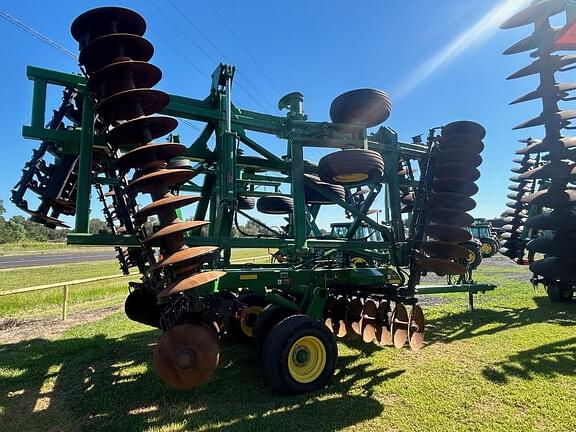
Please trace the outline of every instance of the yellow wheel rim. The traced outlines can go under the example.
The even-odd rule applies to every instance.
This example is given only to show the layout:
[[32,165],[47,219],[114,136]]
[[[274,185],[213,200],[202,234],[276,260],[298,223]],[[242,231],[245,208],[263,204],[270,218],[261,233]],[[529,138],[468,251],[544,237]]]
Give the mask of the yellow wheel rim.
[[473,251],[469,251],[467,258],[467,262],[471,264],[472,263],[475,261],[475,257],[476,257],[475,253]]
[[366,260],[364,258],[360,257],[355,257],[351,259],[352,264],[357,265],[364,265],[366,264]]
[[333,177],[333,180],[335,180],[342,183],[355,183],[360,182],[367,179],[369,177],[367,174],[363,173],[352,173],[348,174],[340,174]]
[[322,373],[326,364],[326,349],[321,340],[313,336],[304,336],[296,341],[290,349],[288,357],[288,367],[291,377],[296,381],[303,384],[312,382],[318,378]]
[[489,254],[492,252],[492,248],[490,244],[488,243],[482,243],[481,249],[483,254]]
[[254,306],[256,305],[248,307],[248,315],[246,320],[240,322],[240,327],[242,331],[245,335],[249,337],[253,337],[254,326],[255,318],[257,318],[261,312],[263,308],[262,306]]

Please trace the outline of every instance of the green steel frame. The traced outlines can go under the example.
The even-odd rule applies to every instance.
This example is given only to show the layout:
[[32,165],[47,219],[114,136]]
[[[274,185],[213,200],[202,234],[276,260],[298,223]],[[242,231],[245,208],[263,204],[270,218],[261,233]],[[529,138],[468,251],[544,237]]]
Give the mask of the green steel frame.
[[[389,275],[381,268],[375,273],[370,269],[308,270],[283,267],[277,264],[259,265],[258,269],[247,269],[230,264],[231,248],[284,248],[303,254],[312,249],[321,249],[327,257],[339,250],[365,250],[394,266],[408,265],[408,243],[402,218],[399,188],[403,186],[417,186],[416,182],[407,184],[396,174],[399,158],[418,161],[421,172],[425,169],[429,148],[416,137],[411,143],[399,141],[395,131],[383,126],[375,133],[367,135],[364,127],[309,121],[303,110],[303,96],[299,93],[291,93],[280,100],[278,107],[287,111],[285,116],[269,115],[239,108],[233,104],[231,94],[235,67],[221,64],[213,74],[209,96],[202,100],[173,95],[162,114],[206,123],[204,129],[186,151],[185,156],[198,164],[195,168],[203,177],[202,184],[191,182],[183,186],[182,190],[198,192],[203,196],[196,208],[195,220],[211,220],[208,236],[191,235],[186,238],[190,245],[216,245],[224,251],[221,265],[229,274],[219,282],[222,287],[237,288],[249,281],[250,289],[263,290],[265,286],[290,285],[292,290],[306,289],[312,283],[323,291],[326,278],[340,278],[366,285],[388,281]],[[89,97],[83,97],[82,127],[71,130],[50,130],[45,127],[47,85],[76,88],[80,95],[87,96],[86,80],[82,75],[70,74],[29,66],[26,74],[34,83],[31,125],[22,127],[25,138],[55,141],[61,152],[79,155],[75,232],[68,235],[68,243],[87,245],[138,246],[137,237],[130,235],[89,234],[90,197],[92,184],[113,184],[115,179],[92,175],[92,151],[105,145],[100,136],[94,135],[94,108]],[[337,149],[363,148],[378,151],[384,159],[385,171],[382,183],[371,185],[362,211],[320,188],[304,176],[304,150],[307,146]],[[294,202],[291,236],[273,238],[232,238],[236,196],[282,195],[281,185],[289,185]],[[346,239],[317,238],[319,231],[315,221],[320,206],[306,206],[304,194],[305,185],[316,190],[348,212],[353,219]],[[285,153],[278,156],[248,136],[249,132],[264,133],[286,141]],[[383,233],[384,242],[368,242],[352,239],[361,222]],[[384,223],[380,224],[365,213],[381,191],[385,193]],[[320,312],[323,302],[308,301],[307,313],[317,317]],[[236,151],[239,143],[257,153],[258,157],[244,155]],[[214,150],[209,150],[208,141],[214,135],[216,142]],[[254,168],[269,171],[264,175],[256,174]],[[246,278],[246,274],[253,274],[252,279]],[[286,303],[284,298],[275,301]]]

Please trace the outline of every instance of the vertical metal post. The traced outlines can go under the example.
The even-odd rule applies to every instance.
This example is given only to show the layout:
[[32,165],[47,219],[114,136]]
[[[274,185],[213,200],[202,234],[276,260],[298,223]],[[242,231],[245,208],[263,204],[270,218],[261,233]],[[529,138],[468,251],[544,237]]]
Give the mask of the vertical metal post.
[[78,174],[77,197],[75,227],[76,233],[88,233],[89,229],[91,178],[93,128],[94,118],[93,106],[90,99],[85,92],[83,99],[83,106],[81,128],[80,151],[78,165]]
[[469,291],[468,293],[468,297],[469,309],[472,314],[474,311],[474,299],[472,291]]
[[33,89],[33,106],[31,124],[32,128],[44,128],[45,126],[46,95],[47,89],[47,83],[43,80],[35,79]]
[[62,319],[64,322],[67,318],[67,310],[69,294],[69,287],[66,283],[63,287],[63,294],[62,313]]
[[304,189],[304,176],[303,153],[302,142],[293,141],[290,137],[289,142],[292,172],[292,189],[291,191],[293,199],[293,221],[292,225],[294,230],[295,246],[302,249],[305,246],[308,232],[305,213],[306,209]]

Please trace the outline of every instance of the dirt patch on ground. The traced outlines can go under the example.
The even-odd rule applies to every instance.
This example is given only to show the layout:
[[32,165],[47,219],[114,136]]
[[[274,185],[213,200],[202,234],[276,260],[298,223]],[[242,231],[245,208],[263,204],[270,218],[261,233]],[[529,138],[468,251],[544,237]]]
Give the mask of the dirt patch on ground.
[[112,314],[122,310],[122,306],[115,305],[97,309],[83,310],[69,314],[67,320],[63,321],[59,318],[15,319],[17,318],[11,318],[0,320],[0,344],[15,343],[31,339],[39,338],[52,340],[58,337],[67,330],[77,325],[100,320]]

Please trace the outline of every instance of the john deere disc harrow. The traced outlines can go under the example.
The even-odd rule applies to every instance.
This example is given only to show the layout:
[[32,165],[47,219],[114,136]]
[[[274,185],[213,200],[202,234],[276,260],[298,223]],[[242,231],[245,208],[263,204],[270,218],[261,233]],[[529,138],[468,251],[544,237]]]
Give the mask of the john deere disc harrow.
[[[86,77],[38,69],[28,70],[34,82],[34,112],[46,111],[44,93],[47,82],[76,88],[84,109],[73,113],[77,130],[47,131],[35,115],[26,131],[33,138],[48,136],[65,143],[57,147],[77,158],[72,178],[77,180],[61,197],[70,197],[69,213],[76,216],[76,231],[68,236],[69,243],[114,245],[124,273],[135,267],[143,274],[140,282],[131,282],[124,308],[128,318],[163,330],[154,351],[154,365],[162,381],[178,389],[190,389],[207,381],[218,365],[220,339],[255,342],[265,378],[282,393],[302,393],[322,389],[336,372],[338,337],[400,348],[408,344],[414,351],[424,347],[425,319],[417,297],[420,278],[427,270],[445,275],[470,274],[469,251],[461,244],[470,238],[462,228],[470,224],[476,186],[485,131],[480,125],[467,121],[447,124],[436,137],[434,128],[426,144],[417,137],[403,144],[394,130],[381,124],[391,115],[391,99],[383,90],[354,89],[335,98],[330,108],[331,122],[309,121],[303,109],[304,96],[297,92],[286,94],[277,105],[283,114],[260,113],[235,106],[231,97],[235,67],[219,64],[213,74],[208,98],[198,99],[167,94],[153,88],[162,78],[161,70],[149,62],[155,49],[144,37],[147,23],[133,10],[106,6],[81,14],[72,25],[72,34],[80,46],[79,62]],[[110,233],[89,233],[88,216],[92,184],[96,189]],[[164,113],[206,124],[191,145],[180,144],[180,137],[173,134],[178,121]],[[234,263],[231,251],[241,248],[269,249],[270,263]],[[334,232],[327,235],[318,227],[318,214],[328,206],[350,221],[333,223]],[[285,141],[286,148],[279,155],[249,137],[254,131]],[[303,158],[305,149],[312,147],[333,149],[316,164]],[[437,290],[479,290],[468,278],[461,278],[457,284],[432,287]],[[182,209],[194,210],[194,218],[183,221]],[[376,200],[384,195],[384,208],[377,208]],[[259,216],[282,223],[270,225]],[[171,133],[167,142],[156,141]],[[142,195],[150,196],[141,206]]]
[[[534,26],[532,35],[507,49],[503,54],[510,54],[532,51],[531,56],[536,59],[532,64],[510,75],[507,79],[515,79],[536,74],[540,81],[538,88],[512,102],[517,103],[541,99],[543,110],[537,117],[517,125],[514,130],[544,125],[545,133],[544,138],[523,140],[526,146],[515,151],[522,157],[514,161],[520,166],[511,169],[517,176],[511,177],[513,192],[507,196],[512,200],[506,205],[511,208],[505,213],[506,221],[502,253],[523,263],[524,249],[528,250],[528,261],[536,283],[543,283],[553,301],[563,301],[572,299],[576,277],[576,250],[573,246],[576,235],[576,216],[574,212],[576,197],[573,182],[576,177],[576,152],[576,138],[563,136],[563,129],[570,128],[571,120],[576,119],[576,111],[567,111],[558,106],[560,102],[574,100],[568,93],[576,88],[575,83],[558,83],[555,73],[573,69],[576,62],[576,56],[553,54],[558,51],[576,48],[573,32],[574,22],[568,17],[566,27],[554,28],[550,23],[550,17],[565,11],[567,2],[558,0],[544,0],[535,3],[504,22],[501,27],[506,29],[529,25]],[[544,258],[536,259],[536,254],[543,254]]]

